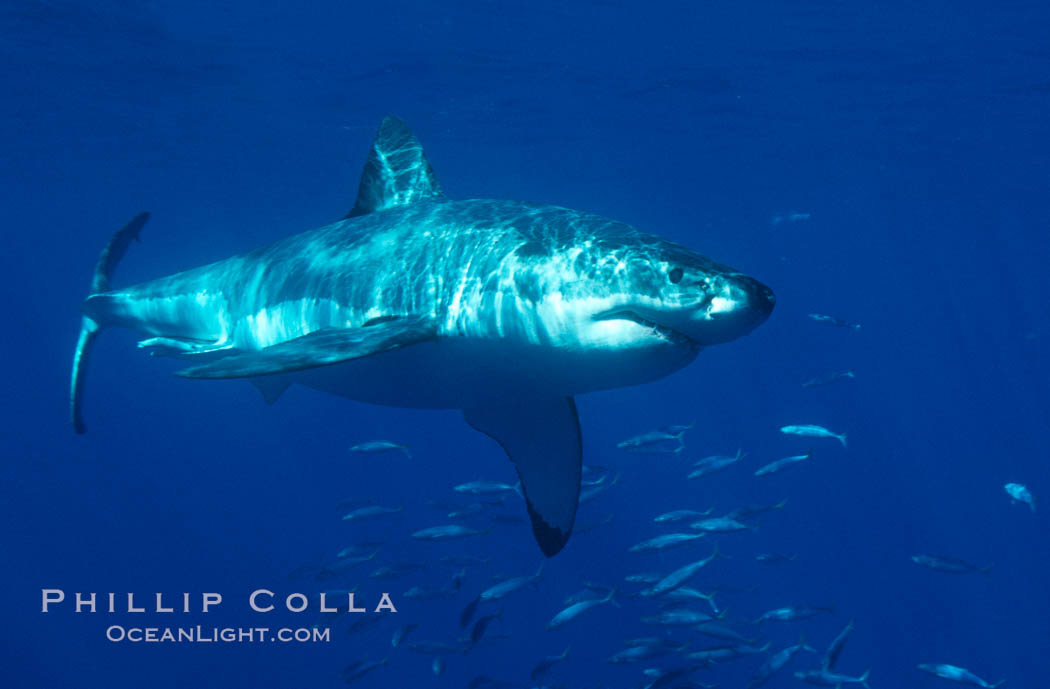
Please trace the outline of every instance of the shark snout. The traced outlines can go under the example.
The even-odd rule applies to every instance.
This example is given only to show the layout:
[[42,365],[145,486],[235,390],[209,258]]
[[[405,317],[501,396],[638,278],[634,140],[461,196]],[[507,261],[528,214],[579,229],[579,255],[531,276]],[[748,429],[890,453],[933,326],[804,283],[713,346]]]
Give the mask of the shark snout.
[[759,324],[767,318],[772,312],[776,302],[776,297],[773,291],[767,286],[755,280],[751,279],[750,298],[753,303],[754,308],[764,314]]
[[709,300],[703,312],[697,314],[697,331],[693,338],[703,345],[719,344],[731,341],[748,334],[768,319],[774,308],[776,300],[774,292],[766,285],[750,277],[737,276],[723,289],[722,293],[714,296]]

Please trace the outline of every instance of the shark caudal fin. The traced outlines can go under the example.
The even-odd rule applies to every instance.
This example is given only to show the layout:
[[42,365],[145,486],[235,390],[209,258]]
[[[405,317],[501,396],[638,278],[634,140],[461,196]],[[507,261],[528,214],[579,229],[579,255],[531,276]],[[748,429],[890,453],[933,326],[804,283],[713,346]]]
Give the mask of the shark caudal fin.
[[503,448],[515,466],[522,488],[536,541],[547,558],[557,554],[568,541],[575,519],[579,498],[582,467],[582,441],[575,402],[571,397],[543,399],[519,399],[506,405],[478,407],[463,410],[464,418],[472,427],[496,440]]
[[[82,417],[82,400],[86,371],[95,339],[101,327],[97,321],[85,315],[82,320],[81,328],[73,359],[70,392],[70,406],[71,422],[76,433],[82,434],[86,431]],[[132,240],[138,241],[139,233],[149,218],[149,213],[143,212],[136,216],[113,235],[99,257],[91,285],[91,295],[107,291],[114,270],[126,252]]]

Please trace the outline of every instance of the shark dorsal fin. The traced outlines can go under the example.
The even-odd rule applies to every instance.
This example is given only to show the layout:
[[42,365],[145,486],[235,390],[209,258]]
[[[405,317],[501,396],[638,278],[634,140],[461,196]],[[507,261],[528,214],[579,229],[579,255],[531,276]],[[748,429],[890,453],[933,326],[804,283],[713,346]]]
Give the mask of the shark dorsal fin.
[[372,147],[362,175],[355,205],[346,217],[354,217],[398,206],[408,205],[427,198],[439,198],[443,196],[436,177],[418,141],[404,122],[394,116],[387,116],[381,124]]

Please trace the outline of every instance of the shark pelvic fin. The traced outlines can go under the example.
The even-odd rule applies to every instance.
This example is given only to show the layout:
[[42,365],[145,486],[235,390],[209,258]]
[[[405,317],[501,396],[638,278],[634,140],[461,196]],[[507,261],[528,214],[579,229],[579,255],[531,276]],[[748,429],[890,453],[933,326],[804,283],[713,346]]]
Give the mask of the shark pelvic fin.
[[258,389],[267,405],[273,405],[277,400],[290,385],[289,381],[273,377],[261,377],[252,379],[252,384]]
[[582,464],[582,441],[576,405],[572,397],[543,399],[519,399],[505,405],[478,407],[463,410],[464,418],[472,427],[497,441],[515,465],[524,494],[536,541],[545,555],[550,557],[558,553],[568,541],[574,522],[578,504]]
[[436,326],[428,317],[412,316],[386,321],[362,328],[326,328],[258,350],[242,350],[211,362],[177,371],[176,375],[191,378],[217,379],[230,378],[251,378],[291,372],[340,363],[436,338]]
[[[95,340],[101,328],[96,320],[86,315],[82,319],[82,323],[73,359],[70,388],[70,417],[75,433],[82,434],[86,432],[82,414],[82,401],[87,368]],[[91,286],[92,295],[108,290],[112,274],[133,240],[138,241],[140,231],[150,217],[149,213],[144,212],[137,215],[113,235],[101,253],[97,262]]]
[[394,116],[388,116],[382,122],[368,157],[360,182],[356,203],[346,217],[350,218],[398,206],[408,205],[423,199],[443,197],[437,178],[426,157],[420,144],[404,122]]

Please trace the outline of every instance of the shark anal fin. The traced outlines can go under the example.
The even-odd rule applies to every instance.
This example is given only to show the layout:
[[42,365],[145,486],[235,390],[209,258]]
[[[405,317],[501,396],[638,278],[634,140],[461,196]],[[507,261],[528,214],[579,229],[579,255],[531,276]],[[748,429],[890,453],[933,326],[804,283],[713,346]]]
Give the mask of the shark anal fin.
[[406,205],[428,198],[439,198],[443,196],[435,174],[424,154],[423,149],[406,124],[396,117],[387,116],[381,124],[362,175],[355,205],[346,217],[351,218],[394,207]]
[[363,328],[326,328],[258,350],[242,350],[211,362],[177,371],[176,375],[191,378],[219,379],[228,378],[251,378],[291,372],[339,363],[372,355],[432,339],[436,336],[436,328],[431,319],[424,317],[404,317]]
[[505,405],[477,407],[463,410],[464,417],[472,427],[498,441],[515,465],[522,487],[536,540],[545,555],[551,557],[564,547],[572,531],[578,504],[582,465],[582,441],[576,405],[572,397],[541,399],[521,399]]

